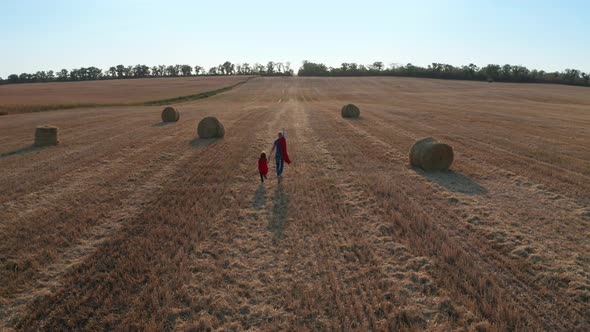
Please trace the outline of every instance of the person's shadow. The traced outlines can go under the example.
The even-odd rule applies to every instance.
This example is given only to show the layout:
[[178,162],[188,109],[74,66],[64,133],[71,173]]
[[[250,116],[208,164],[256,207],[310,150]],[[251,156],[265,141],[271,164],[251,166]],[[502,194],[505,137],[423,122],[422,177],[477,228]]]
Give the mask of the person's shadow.
[[272,214],[269,223],[269,228],[274,234],[274,241],[284,238],[284,228],[285,228],[288,216],[288,211],[289,199],[288,195],[284,192],[282,184],[279,182],[273,198],[273,205]]

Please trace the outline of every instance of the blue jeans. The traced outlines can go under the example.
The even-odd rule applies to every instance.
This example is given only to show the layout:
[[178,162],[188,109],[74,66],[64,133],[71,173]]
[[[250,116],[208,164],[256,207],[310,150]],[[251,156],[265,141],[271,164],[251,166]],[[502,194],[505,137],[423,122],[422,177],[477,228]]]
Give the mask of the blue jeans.
[[284,163],[282,156],[277,156],[276,159],[276,168],[277,176],[281,176],[283,171]]

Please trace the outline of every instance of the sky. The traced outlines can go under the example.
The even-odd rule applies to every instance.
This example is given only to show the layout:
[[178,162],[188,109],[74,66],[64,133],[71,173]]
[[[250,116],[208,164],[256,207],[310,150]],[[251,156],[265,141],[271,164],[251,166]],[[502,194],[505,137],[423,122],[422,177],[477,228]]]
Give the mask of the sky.
[[291,62],[292,68],[297,69],[304,59],[337,67],[343,62],[399,64],[411,63],[424,66],[434,62],[462,65],[472,63],[483,66],[489,63],[523,65],[529,68],[552,71],[570,68],[590,72],[590,1],[499,0],[397,1],[339,1],[303,0],[275,1],[105,0],[0,0],[0,77],[6,78],[9,74],[95,66],[104,69],[117,64],[132,65],[185,64],[209,67],[228,61],[239,63]]

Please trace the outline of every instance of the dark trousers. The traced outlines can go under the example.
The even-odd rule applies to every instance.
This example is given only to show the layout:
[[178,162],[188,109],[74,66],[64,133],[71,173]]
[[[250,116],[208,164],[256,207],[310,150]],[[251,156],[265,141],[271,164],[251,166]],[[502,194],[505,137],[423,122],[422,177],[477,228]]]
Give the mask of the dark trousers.
[[266,178],[266,174],[260,173],[261,182],[265,182],[264,181]]
[[284,159],[283,161],[282,157],[277,157],[276,160],[276,168],[277,176],[281,176],[283,171],[284,163]]

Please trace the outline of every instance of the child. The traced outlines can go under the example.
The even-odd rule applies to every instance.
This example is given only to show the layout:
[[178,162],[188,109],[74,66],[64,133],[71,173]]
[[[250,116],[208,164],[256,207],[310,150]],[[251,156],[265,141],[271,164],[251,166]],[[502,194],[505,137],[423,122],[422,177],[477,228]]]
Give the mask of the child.
[[261,180],[262,184],[267,177],[268,170],[268,166],[266,154],[263,150],[258,161],[258,167],[260,175]]

